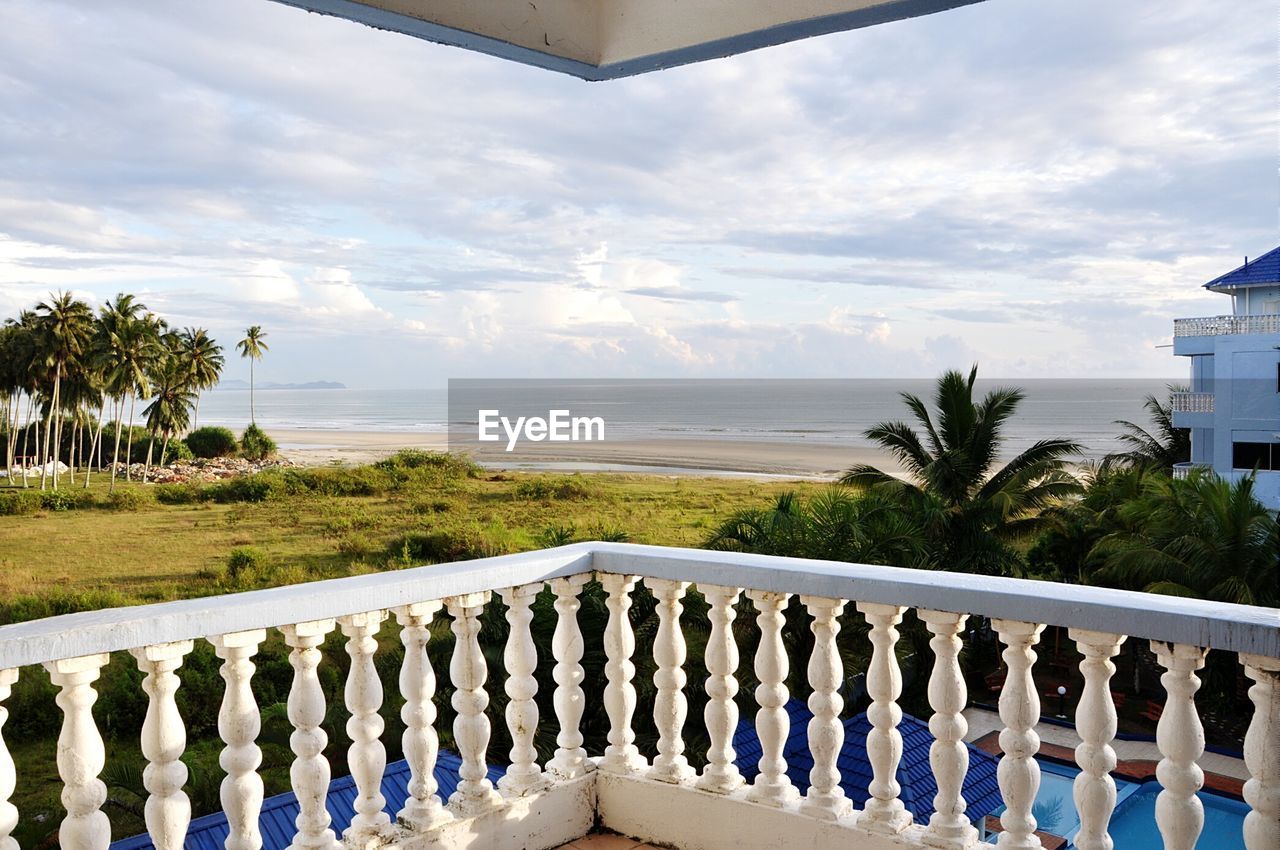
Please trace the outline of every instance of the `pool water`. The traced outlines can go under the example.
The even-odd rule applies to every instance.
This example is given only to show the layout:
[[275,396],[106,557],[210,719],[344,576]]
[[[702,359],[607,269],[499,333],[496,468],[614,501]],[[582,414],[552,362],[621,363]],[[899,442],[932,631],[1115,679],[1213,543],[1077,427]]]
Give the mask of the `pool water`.
[[[1163,842],[1155,823],[1155,801],[1162,787],[1155,781],[1138,783],[1116,778],[1117,802],[1109,827],[1115,846],[1124,850],[1162,850]],[[1081,772],[1076,768],[1041,760],[1041,784],[1032,809],[1040,830],[1071,839],[1081,827],[1073,796],[1074,779]],[[1197,844],[1198,850],[1244,850],[1242,825],[1249,808],[1244,802],[1203,791],[1198,794],[1204,808],[1204,828]],[[1003,807],[991,813],[998,816],[1003,811]],[[988,843],[996,843],[993,835]]]

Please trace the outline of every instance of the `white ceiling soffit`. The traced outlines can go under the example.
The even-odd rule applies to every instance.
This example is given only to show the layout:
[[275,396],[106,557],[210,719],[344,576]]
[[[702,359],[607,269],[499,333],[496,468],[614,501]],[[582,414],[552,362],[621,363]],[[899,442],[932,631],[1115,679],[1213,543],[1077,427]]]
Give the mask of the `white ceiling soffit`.
[[932,13],[975,3],[981,0],[277,0],[288,5],[540,67],[566,73],[588,80],[608,80],[725,56],[822,34],[869,26]]

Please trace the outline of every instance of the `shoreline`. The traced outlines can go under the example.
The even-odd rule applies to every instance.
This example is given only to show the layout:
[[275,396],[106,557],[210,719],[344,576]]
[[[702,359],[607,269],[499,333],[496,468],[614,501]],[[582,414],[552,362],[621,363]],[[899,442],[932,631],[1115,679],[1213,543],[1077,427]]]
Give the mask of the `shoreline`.
[[[901,466],[889,454],[874,448],[786,442],[677,438],[574,443],[570,446],[543,444],[522,447],[519,460],[507,460],[501,450],[472,455],[477,462],[489,469],[507,471],[610,472],[657,475],[786,478],[833,481],[850,465],[872,463],[892,474],[902,474]],[[304,466],[371,464],[402,449],[448,450],[447,433],[279,429],[267,432],[280,445],[279,456]]]

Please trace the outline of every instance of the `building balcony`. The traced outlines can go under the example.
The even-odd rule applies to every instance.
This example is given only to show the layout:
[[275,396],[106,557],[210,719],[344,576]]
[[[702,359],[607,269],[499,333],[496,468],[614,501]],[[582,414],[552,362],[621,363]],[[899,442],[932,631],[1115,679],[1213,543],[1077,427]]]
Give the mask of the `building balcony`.
[[1210,464],[1194,462],[1182,462],[1174,465],[1172,469],[1172,477],[1177,480],[1183,480],[1189,478],[1195,470],[1208,471],[1212,469]]
[[1213,393],[1207,392],[1177,392],[1171,394],[1171,408],[1173,413],[1213,413],[1215,409],[1215,398]]
[[1235,315],[1208,317],[1174,319],[1174,338],[1250,334],[1280,334],[1280,314],[1262,314],[1260,315]]
[[[1241,833],[1249,850],[1274,850],[1280,839],[1280,611],[1089,587],[896,568],[632,545],[588,543],[537,552],[155,605],[74,614],[0,628],[0,699],[20,675],[51,676],[63,725],[56,758],[67,814],[59,832],[63,850],[105,850],[111,839],[101,773],[108,756],[91,710],[109,652],[128,650],[136,660],[149,706],[141,732],[150,847],[179,850],[190,827],[178,669],[196,641],[209,641],[222,661],[223,686],[198,698],[221,706],[218,729],[224,745],[221,798],[228,848],[261,848],[260,714],[251,685],[257,656],[270,628],[282,634],[293,673],[288,701],[296,848],[544,850],[574,842],[600,826],[644,842],[674,848],[966,848],[978,845],[988,811],[967,812],[966,682],[961,666],[969,616],[988,618],[1005,649],[999,704],[1001,846],[1040,847],[1032,811],[1040,782],[1036,646],[1046,625],[1065,627],[1078,649],[1083,689],[1075,710],[1077,846],[1104,847],[1117,795],[1108,772],[1116,766],[1112,660],[1126,640],[1148,642],[1163,670],[1164,702],[1157,708],[1160,794],[1147,827],[1169,847],[1192,848],[1206,822],[1200,798],[1204,730],[1195,697],[1208,648],[1239,653],[1255,710],[1245,743],[1247,815]],[[936,787],[929,816],[914,823],[897,780],[907,726],[898,705],[902,687],[897,628],[910,609],[929,633],[931,657],[913,668],[928,680],[931,777]],[[327,760],[321,643],[339,628],[350,660],[343,700],[349,738],[350,792],[335,802]],[[398,809],[384,800],[384,700],[377,635],[385,628],[405,647],[398,671],[407,790]],[[446,758],[439,746],[437,676],[428,650],[437,618],[454,636],[447,672],[452,687],[454,791],[442,800],[435,779]],[[844,684],[854,672],[866,675],[865,785],[846,793]],[[3,802],[21,777],[0,746],[0,848],[20,815]],[[802,791],[788,680],[808,682]],[[497,783],[490,779],[490,724],[505,724],[512,745]],[[637,635],[628,611],[641,581],[652,596],[652,630]],[[802,606],[812,638],[785,641],[783,610],[794,595]],[[539,653],[554,682],[553,711],[538,715]],[[633,722],[639,712],[652,713],[657,740],[639,749]],[[584,584],[601,584],[599,618],[579,616]],[[584,717],[609,731],[600,753],[584,749]],[[758,756],[742,771],[734,732],[748,728]],[[583,684],[585,653],[602,658],[605,682]],[[866,670],[846,670],[844,649],[866,644]],[[709,673],[705,681],[685,681],[690,645]],[[485,656],[481,630],[495,629],[506,652]],[[557,747],[545,764],[537,764],[537,742],[551,736]],[[867,628],[838,634],[846,612]],[[706,711],[689,717],[688,696],[697,691]],[[505,694],[503,713],[489,709],[491,688]],[[700,765],[692,768],[684,742],[697,740]],[[335,835],[329,811],[337,806],[347,827]],[[699,602],[683,612],[682,599],[695,586]],[[484,613],[496,594],[506,606]],[[640,660],[653,676],[636,677]]]

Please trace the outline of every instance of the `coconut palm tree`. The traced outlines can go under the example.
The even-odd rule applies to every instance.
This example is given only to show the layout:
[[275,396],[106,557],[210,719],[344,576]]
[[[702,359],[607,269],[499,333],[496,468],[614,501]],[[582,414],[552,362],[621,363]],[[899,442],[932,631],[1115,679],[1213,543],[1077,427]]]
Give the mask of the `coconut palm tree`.
[[[121,415],[117,417],[114,443],[111,488],[113,492],[116,480],[122,432],[127,428],[129,432],[129,443],[126,458],[126,477],[128,477],[128,462],[132,453],[132,426],[134,405],[139,394],[146,396],[149,392],[149,369],[159,347],[151,326],[141,318],[120,318],[115,325],[115,329],[108,334],[105,351],[104,373],[107,392],[120,399],[119,408]],[[129,403],[129,421],[127,426],[122,422],[126,398]]]
[[192,426],[198,426],[198,417],[201,392],[216,386],[225,362],[221,347],[208,334],[206,329],[188,327],[181,333],[180,352],[183,368],[188,372],[190,385],[196,392],[196,396]]
[[1280,603],[1280,586],[1275,579],[1280,568],[1280,519],[1265,508],[1254,495],[1254,481],[1251,475],[1230,483],[1212,474],[1194,474],[1185,480],[1149,475],[1143,494],[1119,508],[1126,527],[1105,537],[1093,548],[1103,566],[1093,575],[1099,584],[1156,593],[1191,597],[1221,602],[1274,607]]
[[[1144,407],[1148,412],[1154,426],[1153,432],[1127,420],[1117,420],[1114,424],[1121,426],[1124,431],[1118,438],[1130,450],[1110,455],[1115,461],[1157,468],[1170,475],[1175,464],[1189,461],[1191,454],[1190,428],[1176,428],[1173,423],[1172,402],[1163,403],[1155,395],[1147,395],[1144,400]],[[1169,393],[1185,392],[1188,387],[1176,385],[1167,385]]]
[[259,325],[253,325],[246,329],[244,338],[235,345],[242,357],[249,359],[250,365],[251,415],[251,424],[256,425],[256,420],[254,406],[254,362],[262,359],[263,354],[269,350],[269,346],[264,342],[267,335]]
[[[79,362],[87,353],[93,334],[93,313],[85,302],[75,299],[70,293],[62,292],[37,305],[36,309],[40,340],[40,351],[45,364],[53,369],[53,382],[50,403],[51,419],[46,428],[46,454],[52,453],[52,486],[56,491],[58,484],[58,467],[61,444],[63,413],[61,409],[61,386],[63,378],[68,369],[78,366]],[[45,480],[42,473],[42,489]]]
[[[163,466],[170,439],[186,430],[190,423],[190,416],[196,393],[189,382],[189,371],[176,353],[170,352],[154,369],[152,379],[152,400],[143,413],[153,443],[158,438],[164,439],[158,463]],[[144,470],[143,481],[147,480],[151,457],[150,448],[147,457],[147,466]]]
[[937,419],[923,400],[909,392],[901,395],[916,422],[883,421],[864,433],[903,463],[910,477],[905,481],[871,465],[856,465],[843,474],[842,483],[877,492],[901,502],[921,524],[932,546],[934,566],[953,570],[984,573],[1008,573],[1016,569],[1021,560],[1008,541],[1035,530],[1041,510],[1065,496],[1079,492],[1079,484],[1065,469],[1067,457],[1080,451],[1080,445],[1064,439],[1040,440],[1000,467],[997,463],[1006,425],[1025,396],[1020,390],[1005,387],[990,391],[980,402],[974,399],[977,365],[966,376],[950,370],[938,379],[933,400]]
[[29,444],[36,408],[40,369],[37,363],[38,350],[35,312],[25,309],[17,319],[7,320],[6,325],[14,330],[9,355],[12,359],[10,363],[19,392],[26,398],[26,414],[21,431],[21,442],[19,446],[17,434],[11,435],[9,451],[12,466],[14,457],[22,457],[20,465],[23,469],[22,484],[24,488],[28,486],[26,468],[29,464]]

